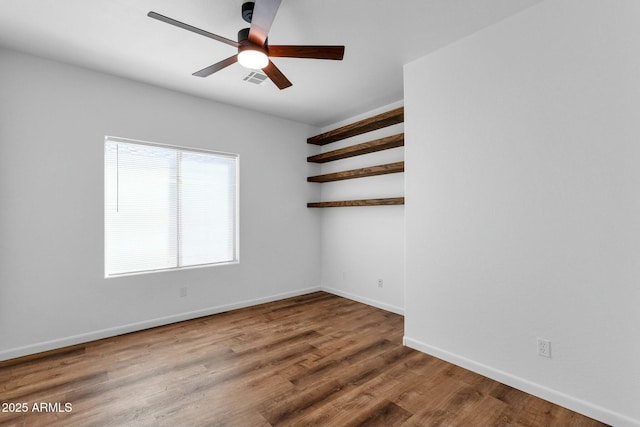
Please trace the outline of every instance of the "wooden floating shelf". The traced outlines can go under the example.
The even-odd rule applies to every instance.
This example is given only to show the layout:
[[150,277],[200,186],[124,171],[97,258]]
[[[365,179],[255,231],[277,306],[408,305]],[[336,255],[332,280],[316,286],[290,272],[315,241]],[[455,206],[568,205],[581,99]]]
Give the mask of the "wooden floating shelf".
[[374,176],[386,174],[397,173],[404,172],[404,161],[399,162],[351,170],[327,174],[308,177],[306,181],[320,183],[351,179]]
[[[404,106],[396,109],[308,138],[306,143],[318,145],[323,145],[404,122]],[[307,162],[322,163],[404,146],[404,132],[394,135],[377,139],[316,155],[307,157]],[[320,183],[404,172],[404,161],[308,177],[306,181]],[[405,205],[404,197],[386,198],[317,202],[306,203],[308,208],[324,208],[370,206]]]
[[306,143],[318,145],[323,145],[365,133],[392,125],[404,122],[404,106],[394,110],[377,115],[321,134],[308,138]]
[[404,146],[404,133],[400,133],[395,135],[375,140],[328,152],[308,157],[306,161],[316,163],[324,163],[346,158],[352,157]]
[[321,208],[344,207],[371,206],[398,205],[405,205],[405,197],[398,197],[396,198],[389,198],[369,199],[340,201],[318,202],[307,203],[307,208]]

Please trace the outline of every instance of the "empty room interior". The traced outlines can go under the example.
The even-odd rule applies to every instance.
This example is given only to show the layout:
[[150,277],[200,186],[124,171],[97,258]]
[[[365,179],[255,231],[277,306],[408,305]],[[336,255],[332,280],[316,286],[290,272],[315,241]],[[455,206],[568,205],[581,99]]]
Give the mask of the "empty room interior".
[[636,0],[425,0],[389,1],[344,0],[168,1],[2,0],[0,10],[0,425],[15,426],[366,426],[640,426],[640,2]]

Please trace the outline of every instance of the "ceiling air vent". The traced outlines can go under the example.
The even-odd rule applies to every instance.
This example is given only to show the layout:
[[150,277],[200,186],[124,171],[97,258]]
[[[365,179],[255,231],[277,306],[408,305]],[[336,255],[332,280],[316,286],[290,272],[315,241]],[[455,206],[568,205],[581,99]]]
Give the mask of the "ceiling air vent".
[[267,77],[266,75],[258,71],[252,71],[243,78],[244,82],[245,81],[259,85],[266,81]]

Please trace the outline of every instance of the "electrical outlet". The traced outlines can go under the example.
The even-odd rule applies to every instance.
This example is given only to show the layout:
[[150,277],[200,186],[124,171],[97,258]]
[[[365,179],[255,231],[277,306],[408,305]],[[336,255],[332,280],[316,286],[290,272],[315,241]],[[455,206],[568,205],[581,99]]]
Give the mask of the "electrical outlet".
[[537,341],[537,351],[538,355],[542,357],[551,358],[551,342],[548,340],[540,338],[538,338]]
[[186,287],[181,287],[180,290],[180,297],[186,297],[188,293],[188,288]]
[[378,286],[379,288],[383,288],[383,279],[378,279]]

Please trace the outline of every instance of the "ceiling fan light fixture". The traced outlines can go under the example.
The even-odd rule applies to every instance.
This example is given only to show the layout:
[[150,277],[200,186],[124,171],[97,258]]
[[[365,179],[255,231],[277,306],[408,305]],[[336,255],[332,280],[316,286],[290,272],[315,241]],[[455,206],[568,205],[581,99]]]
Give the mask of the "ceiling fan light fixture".
[[251,69],[262,69],[268,65],[269,59],[264,51],[256,49],[246,48],[241,50],[238,54],[238,62],[246,68]]

